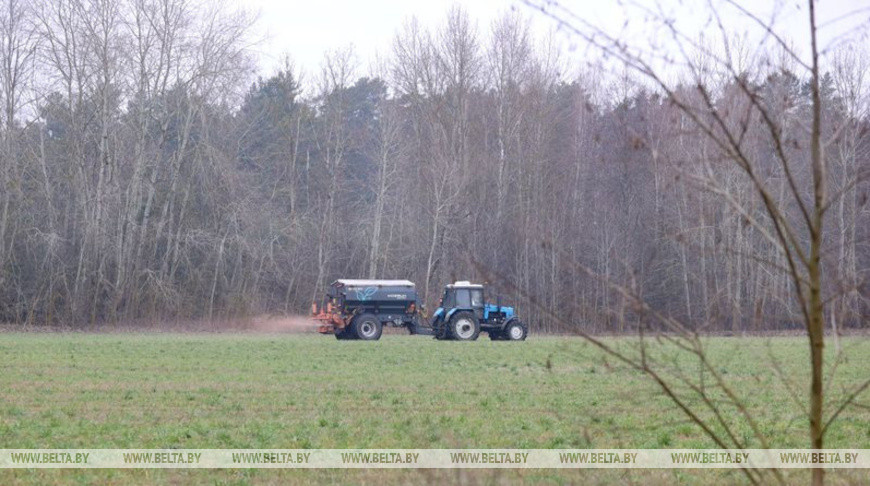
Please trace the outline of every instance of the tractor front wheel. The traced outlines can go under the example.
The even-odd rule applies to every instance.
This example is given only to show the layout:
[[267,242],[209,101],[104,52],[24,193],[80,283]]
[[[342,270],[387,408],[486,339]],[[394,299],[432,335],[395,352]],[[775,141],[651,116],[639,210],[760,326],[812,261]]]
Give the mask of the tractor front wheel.
[[493,331],[489,331],[489,335],[490,339],[494,341],[498,341],[505,340],[505,335],[501,332],[503,331],[495,330],[491,330]]
[[361,340],[379,340],[383,331],[382,324],[378,319],[378,318],[370,314],[364,314],[356,317],[353,321],[352,327],[355,335]]
[[449,328],[451,337],[456,340],[463,341],[472,341],[478,338],[480,331],[480,324],[474,313],[464,311],[455,313],[451,318]]
[[525,340],[528,334],[528,330],[526,326],[521,321],[517,320],[513,320],[507,324],[503,332],[507,340],[516,341],[520,341]]

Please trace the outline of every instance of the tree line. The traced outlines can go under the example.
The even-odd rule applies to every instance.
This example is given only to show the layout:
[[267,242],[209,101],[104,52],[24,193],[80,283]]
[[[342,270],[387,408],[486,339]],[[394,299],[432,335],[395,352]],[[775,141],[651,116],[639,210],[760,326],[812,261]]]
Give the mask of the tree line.
[[[452,8],[437,27],[429,29],[412,18],[397,30],[391,52],[363,76],[350,49],[328,52],[317,75],[302,78],[290,65],[255,80],[257,59],[249,47],[252,18],[214,3],[182,0],[3,0],[0,15],[0,322],[82,326],[108,322],[241,317],[263,312],[304,313],[334,278],[409,278],[432,308],[444,283],[459,279],[484,280],[492,273],[512,285],[494,285],[505,301],[531,294],[541,306],[519,306],[536,331],[558,331],[541,307],[591,331],[632,331],[637,318],[610,282],[629,286],[656,310],[705,330],[738,332],[789,329],[802,326],[783,256],[763,227],[770,222],[757,190],[675,102],[715,107],[758,165],[758,174],[780,206],[799,214],[802,199],[790,197],[793,188],[810,187],[811,165],[805,158],[812,91],[784,57],[748,58],[737,79],[710,75],[703,85],[687,82],[669,95],[626,77],[604,77],[588,69],[575,75],[551,39],[534,37],[524,16],[513,11],[482,27],[460,8]],[[822,257],[831,326],[860,327],[868,310],[866,279],[870,262],[866,176],[870,146],[867,50],[856,42],[828,55],[821,90],[831,201]],[[577,272],[577,265],[593,269],[600,279]]]

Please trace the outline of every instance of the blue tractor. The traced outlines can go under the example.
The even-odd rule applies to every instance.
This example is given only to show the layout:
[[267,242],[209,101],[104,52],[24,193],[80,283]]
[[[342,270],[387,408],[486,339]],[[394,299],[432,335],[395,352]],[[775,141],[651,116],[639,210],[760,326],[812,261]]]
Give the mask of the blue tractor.
[[439,306],[433,314],[430,326],[436,339],[448,339],[464,341],[476,340],[482,332],[486,332],[492,340],[503,340],[520,341],[525,340],[528,334],[528,328],[515,314],[514,307],[501,305],[500,301],[494,304],[485,302],[485,286],[465,281],[460,281],[446,285]]
[[462,281],[446,285],[439,308],[434,312],[430,323],[425,323],[425,314],[418,302],[415,283],[405,280],[377,280],[339,279],[331,284],[322,305],[312,303],[312,318],[318,322],[318,331],[325,334],[334,334],[338,340],[379,340],[385,326],[407,328],[411,334],[433,335],[438,339],[448,339],[464,341],[476,340],[482,332],[486,332],[492,340],[504,340],[521,341],[527,337],[528,327],[517,318],[513,307],[501,305],[500,300],[495,304],[486,303],[483,285]]

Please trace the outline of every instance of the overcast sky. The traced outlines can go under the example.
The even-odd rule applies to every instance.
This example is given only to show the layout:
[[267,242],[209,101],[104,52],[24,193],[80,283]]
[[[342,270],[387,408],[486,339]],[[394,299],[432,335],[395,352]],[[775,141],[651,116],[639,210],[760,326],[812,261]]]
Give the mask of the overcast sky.
[[[375,0],[361,1],[339,0],[247,0],[242,4],[258,13],[257,38],[262,39],[256,49],[260,54],[261,64],[260,73],[268,75],[279,66],[284,55],[289,54],[297,67],[308,73],[315,73],[326,51],[353,45],[358,59],[359,74],[365,74],[375,53],[388,54],[394,35],[406,19],[415,16],[425,25],[435,28],[441,24],[449,8],[456,4],[463,6],[484,32],[495,17],[513,8],[529,16],[533,30],[541,36],[556,25],[517,0]],[[870,19],[870,0],[819,0],[819,21],[823,47],[838,39],[841,34]],[[805,44],[807,27],[806,5],[804,0],[751,0],[740,2],[759,16],[769,20],[773,16],[777,32],[793,39],[799,45]],[[624,13],[617,0],[569,0],[561,3],[578,14],[616,29],[623,29]],[[665,0],[655,1],[637,0],[641,5],[653,8],[662,3],[666,12],[675,16],[686,31],[695,28],[703,30],[707,0]],[[732,8],[720,8],[725,11],[725,20],[733,30],[753,30],[751,22]],[[556,32],[556,38],[567,54],[582,52],[583,46],[563,32]],[[633,25],[643,24],[643,19],[638,14],[632,18]],[[656,36],[655,31],[631,36],[641,40],[646,35]],[[711,0],[717,5],[724,2],[720,0]]]
[[[289,54],[297,65],[310,73],[317,69],[326,51],[353,45],[362,69],[367,69],[369,59],[379,52],[388,53],[394,36],[405,20],[415,15],[424,25],[432,27],[439,25],[452,5],[462,5],[483,29],[500,13],[510,10],[513,6],[527,10],[525,6],[512,0],[476,0],[472,1],[440,0],[375,0],[361,1],[339,0],[310,0],[298,1],[276,0],[249,0],[244,4],[260,14],[258,25],[259,33],[264,39],[258,50],[262,52],[262,66],[267,73],[279,66],[284,55]],[[544,28],[544,19],[536,19],[535,23]]]

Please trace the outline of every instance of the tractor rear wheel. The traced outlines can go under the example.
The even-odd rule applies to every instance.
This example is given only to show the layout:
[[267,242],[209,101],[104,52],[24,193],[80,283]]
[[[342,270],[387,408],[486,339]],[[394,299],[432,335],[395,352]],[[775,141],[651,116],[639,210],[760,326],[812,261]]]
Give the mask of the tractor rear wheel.
[[382,324],[377,317],[370,314],[363,314],[354,318],[352,326],[353,331],[357,338],[361,340],[379,340],[383,330]]
[[463,341],[472,341],[478,338],[480,331],[480,325],[476,316],[472,312],[462,311],[453,315],[450,321],[449,328],[450,334],[453,339]]
[[516,341],[521,341],[526,339],[528,332],[527,326],[520,321],[515,319],[509,322],[506,326],[503,332],[507,340]]

